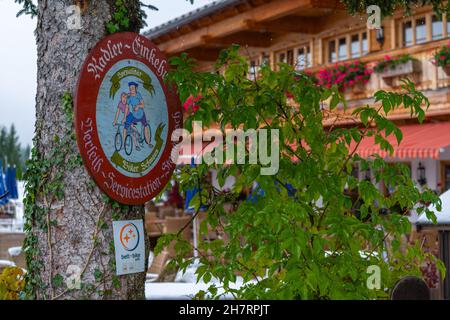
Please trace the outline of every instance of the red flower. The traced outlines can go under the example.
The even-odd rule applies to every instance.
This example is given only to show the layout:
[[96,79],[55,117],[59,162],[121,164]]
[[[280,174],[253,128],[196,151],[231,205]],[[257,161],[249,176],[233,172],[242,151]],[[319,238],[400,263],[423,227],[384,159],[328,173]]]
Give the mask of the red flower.
[[202,97],[202,95],[200,94],[195,97],[192,96],[192,95],[187,98],[183,105],[183,108],[185,112],[189,112],[190,111],[194,113],[199,109],[200,105],[197,104],[197,103]]
[[391,57],[389,55],[385,55],[384,59],[385,57],[385,61],[386,59],[387,61],[391,60]]
[[442,55],[440,56],[440,60],[445,60],[446,58],[446,56]]

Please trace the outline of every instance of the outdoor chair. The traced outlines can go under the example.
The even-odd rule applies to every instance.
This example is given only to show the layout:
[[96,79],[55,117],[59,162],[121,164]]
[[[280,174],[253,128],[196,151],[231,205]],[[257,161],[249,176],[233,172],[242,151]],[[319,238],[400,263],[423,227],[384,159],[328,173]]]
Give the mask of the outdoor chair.
[[158,208],[153,202],[149,202],[145,204],[145,210],[146,214],[148,212],[156,212],[157,214],[158,210]]
[[[165,233],[177,233],[186,226],[186,224],[190,222],[191,217],[189,216],[177,217],[172,217],[170,216],[166,218]],[[183,231],[182,235],[183,239],[188,240],[192,239],[191,238],[191,226],[187,226]]]
[[162,232],[162,230],[159,230],[158,225],[155,224],[154,221],[158,220],[157,213],[155,212],[146,212],[145,215],[145,227],[148,235],[149,234],[159,232],[163,233]]
[[159,218],[161,219],[165,219],[167,217],[175,217],[176,215],[175,208],[171,207],[161,207],[159,210]]
[[161,253],[156,256],[154,256],[149,268],[148,267],[147,275],[147,279],[151,281],[153,281],[157,280],[163,271],[167,264],[169,259],[169,252],[165,250],[164,249]]

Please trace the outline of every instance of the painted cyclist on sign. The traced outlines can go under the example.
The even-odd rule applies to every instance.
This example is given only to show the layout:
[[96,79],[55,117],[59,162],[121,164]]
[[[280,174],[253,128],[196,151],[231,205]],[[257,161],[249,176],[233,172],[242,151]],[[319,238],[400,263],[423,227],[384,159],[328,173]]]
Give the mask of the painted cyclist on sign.
[[145,104],[142,96],[138,90],[139,84],[135,82],[128,82],[129,89],[129,93],[121,93],[121,99],[118,106],[113,126],[117,125],[118,118],[120,113],[124,114],[122,122],[124,126],[122,134],[122,141],[124,146],[126,142],[127,132],[131,129],[133,133],[132,138],[135,147],[137,151],[140,151],[140,147],[137,138],[137,134],[138,130],[136,126],[140,123],[142,126],[146,143],[151,147],[154,147],[150,142],[150,131],[145,112]]
[[110,162],[122,173],[131,177],[141,176],[150,170],[159,157],[167,139],[167,128],[168,118],[165,98],[160,84],[155,75],[143,65],[136,61],[120,61],[110,69],[102,83],[97,102],[97,124],[99,128],[100,141]]

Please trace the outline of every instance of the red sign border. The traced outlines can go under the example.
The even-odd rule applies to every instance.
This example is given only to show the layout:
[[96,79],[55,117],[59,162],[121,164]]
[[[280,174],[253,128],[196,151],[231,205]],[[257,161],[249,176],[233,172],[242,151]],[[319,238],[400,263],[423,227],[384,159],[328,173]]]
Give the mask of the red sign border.
[[[142,56],[134,54],[131,49],[109,60],[99,79],[94,79],[93,73],[88,72],[88,67],[93,58],[103,55],[100,49],[108,48],[108,43],[112,45],[116,42],[121,42],[132,46],[137,37],[148,49],[154,49],[154,58],[165,62],[168,70],[169,63],[163,53],[149,39],[136,33],[124,32],[108,36],[99,41],[86,58],[79,76],[76,91],[74,102],[75,109],[74,116],[77,143],[83,162],[89,173],[101,190],[114,200],[127,205],[141,205],[151,200],[161,192],[170,180],[176,165],[170,160],[174,144],[170,140],[173,130],[182,127],[183,115],[180,102],[175,88],[166,86],[161,76],[152,64]],[[109,161],[101,147],[96,125],[96,107],[98,92],[104,78],[110,68],[120,60],[132,59],[144,63],[157,77],[165,94],[168,110],[168,134],[165,147],[159,160],[153,168],[144,176],[137,178],[128,177],[119,172]],[[159,177],[160,181],[159,185],[153,185],[152,190],[148,196],[136,197],[127,197],[111,190],[105,183],[111,182],[110,173],[115,175],[114,180],[123,187],[135,190],[145,186],[149,187],[151,180]],[[92,144],[95,150],[97,159],[102,159],[101,165],[104,169],[100,172],[94,169],[85,142],[86,133],[82,129],[82,122],[92,118]],[[108,177],[104,172],[108,172]]]

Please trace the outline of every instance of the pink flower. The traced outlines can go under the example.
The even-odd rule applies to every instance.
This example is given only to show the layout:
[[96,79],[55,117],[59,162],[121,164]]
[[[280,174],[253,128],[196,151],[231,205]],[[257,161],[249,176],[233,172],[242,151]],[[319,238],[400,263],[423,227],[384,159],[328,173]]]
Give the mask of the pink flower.
[[385,60],[389,60],[387,61],[391,60],[391,57],[389,55],[385,55],[385,58],[384,56]]
[[200,94],[195,97],[193,96],[192,95],[187,98],[183,105],[183,108],[185,112],[187,112],[192,111],[194,114],[200,107],[201,106],[196,103],[202,98],[202,95]]

